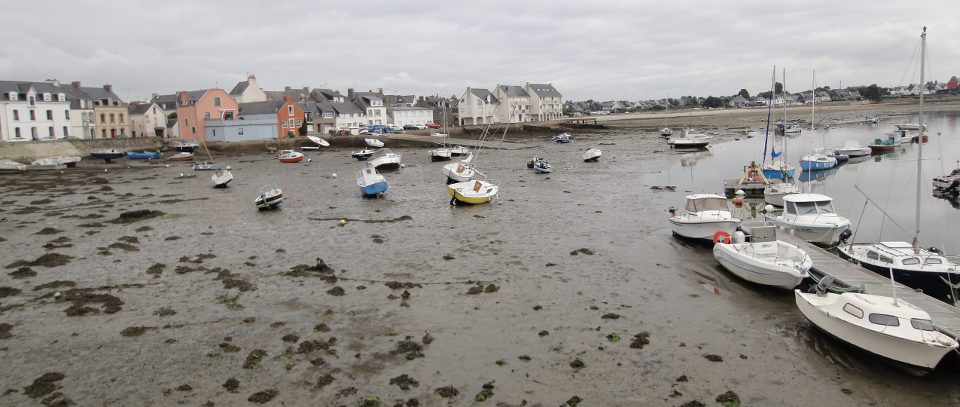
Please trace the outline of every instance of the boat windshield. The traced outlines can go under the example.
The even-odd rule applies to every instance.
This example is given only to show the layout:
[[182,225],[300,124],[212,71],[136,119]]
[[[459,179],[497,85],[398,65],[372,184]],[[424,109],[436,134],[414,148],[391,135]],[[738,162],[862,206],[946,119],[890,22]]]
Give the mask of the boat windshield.
[[831,201],[808,201],[804,202],[796,202],[796,212],[798,215],[813,214],[834,214],[835,212]]
[[725,198],[719,197],[710,197],[706,198],[702,198],[688,199],[686,206],[687,211],[695,212],[713,210],[720,210],[724,211],[728,210]]

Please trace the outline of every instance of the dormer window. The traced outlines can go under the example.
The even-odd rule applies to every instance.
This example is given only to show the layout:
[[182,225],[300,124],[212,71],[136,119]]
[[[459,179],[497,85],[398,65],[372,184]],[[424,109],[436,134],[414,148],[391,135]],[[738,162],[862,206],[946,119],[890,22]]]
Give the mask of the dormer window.
[[51,101],[51,95],[48,93],[44,93],[43,96],[43,100],[46,101]]
[[65,94],[60,93],[59,95],[58,93],[58,101],[63,102],[65,101]]
[[15,92],[9,92],[8,97],[11,101],[17,101],[18,99],[18,94]]

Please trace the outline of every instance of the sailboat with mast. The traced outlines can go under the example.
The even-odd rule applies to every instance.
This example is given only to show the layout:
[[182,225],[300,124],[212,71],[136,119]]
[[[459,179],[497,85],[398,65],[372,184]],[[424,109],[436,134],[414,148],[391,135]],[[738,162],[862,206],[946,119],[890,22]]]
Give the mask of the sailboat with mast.
[[[810,134],[811,146],[811,154],[802,157],[799,162],[801,168],[805,171],[826,170],[835,167],[837,163],[837,158],[825,154],[825,148],[813,148],[813,134]],[[815,119],[816,89],[815,70],[814,72],[813,87],[811,103],[812,108],[811,115],[811,130],[816,130]]]
[[672,134],[672,130],[668,126],[667,119],[668,121],[667,113],[669,109],[669,94],[666,100],[666,108],[664,112],[664,128],[660,130],[660,136],[663,138],[669,138]]
[[447,128],[446,102],[444,102],[443,115],[443,121],[444,133],[432,133],[431,136],[442,137],[442,142],[440,146],[435,149],[429,150],[428,154],[431,162],[443,161],[447,161],[451,160],[453,153],[452,149],[446,146],[446,141],[449,136]]
[[[784,197],[788,195],[801,193],[799,186],[788,181],[793,177],[795,170],[795,166],[787,162],[786,157],[787,146],[786,137],[781,137],[781,151],[777,152],[773,146],[771,149],[771,162],[768,164],[764,163],[762,170],[765,177],[769,179],[780,179],[785,182],[768,184],[764,189],[764,201],[772,205],[784,207]],[[767,122],[766,137],[769,137],[771,111],[776,97],[775,66],[771,90],[771,102],[768,108],[768,115]],[[786,100],[784,97],[784,120],[786,120]],[[784,79],[783,92],[786,93],[785,82],[785,68],[783,73]],[[765,138],[764,161],[766,161],[766,138]]]
[[[857,243],[841,244],[838,248],[840,257],[855,263],[882,276],[888,276],[905,285],[922,291],[926,294],[951,304],[958,305],[958,295],[960,295],[960,266],[943,255],[942,251],[934,247],[926,249],[919,247],[921,202],[922,168],[922,159],[923,143],[918,143],[917,176],[915,227],[912,242],[892,241],[873,243]],[[921,56],[920,83],[924,83],[926,27],[921,37]],[[924,96],[922,91],[919,97],[919,122],[923,124],[923,108]]]
[[[447,191],[452,197],[449,204],[455,205],[459,203],[476,204],[490,202],[499,193],[499,181],[488,180],[486,175],[480,172],[471,162],[475,157],[472,153],[458,165],[451,164],[445,165],[444,172],[448,179]],[[487,135],[488,126],[481,137],[480,143],[475,151],[478,156],[483,142]],[[505,127],[501,142],[505,137],[512,120],[513,113],[511,112]]]
[[229,182],[231,182],[234,178],[228,167],[225,170],[222,163],[216,163],[212,157],[212,155],[206,145],[204,139],[200,139],[202,144],[209,157],[210,161],[201,163],[193,163],[194,170],[212,170],[216,172],[211,176],[211,180],[214,184],[214,188],[225,188]]

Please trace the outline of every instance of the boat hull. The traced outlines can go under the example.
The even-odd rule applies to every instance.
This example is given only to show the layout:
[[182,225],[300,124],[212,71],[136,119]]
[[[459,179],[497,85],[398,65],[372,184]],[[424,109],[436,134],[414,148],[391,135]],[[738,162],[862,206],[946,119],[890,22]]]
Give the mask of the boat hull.
[[860,148],[843,148],[836,150],[839,154],[846,155],[851,158],[859,157],[863,156],[867,156],[871,154],[871,149],[868,147],[864,147]]
[[801,160],[799,163],[802,170],[807,171],[811,171],[826,170],[835,167],[837,163],[836,159],[832,160],[826,161],[809,161]]
[[[779,241],[758,243],[737,243],[727,244],[719,243],[714,245],[713,252],[715,258],[719,264],[732,273],[745,280],[758,284],[790,289],[796,287],[807,275],[807,271],[812,265],[812,260],[795,246]],[[771,245],[773,249],[771,254],[765,250],[770,248],[765,245]]]
[[360,190],[363,195],[376,195],[385,192],[388,188],[387,182],[383,181],[384,182],[379,182],[372,184],[364,186],[360,186]]
[[302,161],[303,157],[304,156],[298,156],[300,157],[286,158],[280,158],[279,161],[285,163],[292,163]]
[[689,239],[701,239],[712,240],[715,234],[719,231],[723,231],[729,235],[733,235],[739,225],[738,221],[734,219],[726,219],[714,221],[706,221],[688,222],[681,220],[681,216],[670,218],[673,233]]
[[785,179],[794,177],[795,173],[795,168],[791,168],[785,171],[778,169],[762,169],[765,178],[770,179]]
[[255,204],[257,208],[261,210],[270,208],[279,205],[283,199],[282,192],[274,195],[263,195],[255,200]]
[[849,224],[837,226],[814,226],[803,224],[797,224],[779,220],[774,217],[767,216],[767,221],[774,224],[780,228],[805,241],[824,244],[829,244],[835,242],[841,232],[849,227]]
[[160,158],[162,154],[159,152],[146,152],[141,153],[131,152],[126,153],[129,158],[134,159],[156,159]]
[[232,173],[228,171],[218,171],[212,175],[211,179],[214,184],[214,188],[225,188],[229,182],[231,182],[233,179]]
[[871,331],[839,319],[816,305],[817,294],[800,293],[800,290],[794,290],[798,308],[805,318],[822,331],[835,338],[887,360],[893,361],[915,370],[917,375],[923,375],[934,369],[946,353],[950,351],[951,347],[939,346],[911,341]]
[[[956,294],[947,281],[955,285],[960,284],[960,274],[943,271],[931,271],[909,270],[898,268],[892,268],[895,282],[920,291],[927,295],[951,304],[956,300]],[[844,247],[837,251],[842,259],[850,261],[880,276],[890,278],[891,268],[877,265],[856,259]]]
[[456,201],[469,204],[480,204],[488,202],[498,193],[498,186],[480,181],[468,181],[447,185],[447,191]]

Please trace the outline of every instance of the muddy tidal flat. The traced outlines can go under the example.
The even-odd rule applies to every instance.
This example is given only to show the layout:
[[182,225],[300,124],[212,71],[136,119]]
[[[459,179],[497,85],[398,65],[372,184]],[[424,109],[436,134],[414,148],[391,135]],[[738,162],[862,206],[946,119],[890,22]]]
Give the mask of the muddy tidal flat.
[[[235,180],[225,189],[212,189],[211,174],[180,163],[83,163],[76,170],[1,175],[0,243],[0,405],[117,406],[179,405],[196,406],[578,406],[944,406],[960,404],[960,370],[952,358],[927,377],[915,378],[817,331],[795,308],[793,292],[745,283],[718,267],[708,247],[672,237],[665,209],[651,202],[658,191],[641,178],[679,160],[653,130],[660,122],[608,122],[609,129],[574,132],[573,144],[551,144],[548,137],[506,138],[511,149],[482,151],[476,162],[501,187],[499,200],[481,206],[450,206],[440,163],[429,163],[426,150],[402,149],[404,168],[384,174],[391,187],[381,199],[361,198],[355,179],[360,166],[347,149],[305,153],[309,161],[285,165],[266,152],[218,158],[232,167]],[[698,118],[697,129],[715,133],[720,144],[759,126],[758,117]],[[281,186],[285,199],[279,209],[258,212],[252,203],[263,186]],[[555,172],[537,175],[525,165],[533,156],[546,157]],[[582,163],[578,156],[589,147],[600,147],[604,154],[598,163]]]

